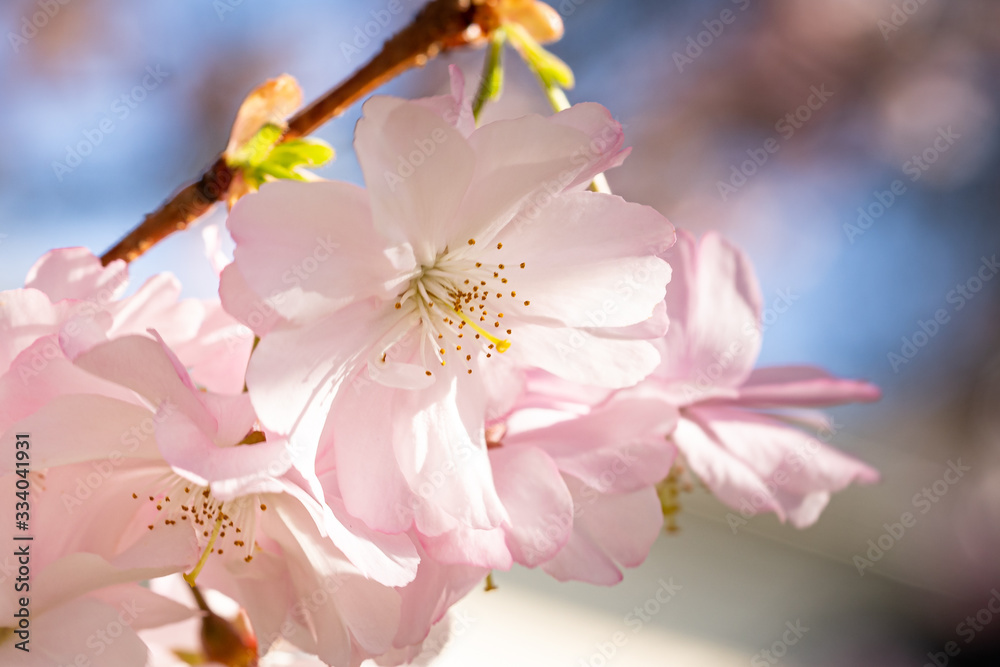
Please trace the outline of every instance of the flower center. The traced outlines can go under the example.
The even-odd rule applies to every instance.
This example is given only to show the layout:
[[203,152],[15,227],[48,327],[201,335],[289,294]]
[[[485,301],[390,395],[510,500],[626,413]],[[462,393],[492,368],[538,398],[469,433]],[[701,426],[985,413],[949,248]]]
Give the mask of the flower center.
[[[264,512],[267,508],[256,495],[241,496],[224,502],[215,498],[208,487],[200,486],[174,473],[169,473],[163,481],[160,492],[148,496],[148,502],[155,505],[157,512],[161,513],[163,525],[175,525],[180,521],[188,521],[194,526],[199,545],[204,551],[193,572],[184,576],[192,584],[211,553],[223,555],[226,542],[231,543],[238,553],[242,553],[246,562],[253,560],[258,506]],[[154,530],[160,520],[147,526],[149,530]],[[132,493],[133,500],[140,497],[137,493]]]
[[[432,266],[424,266],[397,299],[395,308],[419,319],[423,330],[421,341],[421,358],[425,366],[429,366],[427,350],[431,350],[435,362],[444,366],[452,349],[467,367],[472,361],[472,355],[467,348],[481,347],[489,359],[493,352],[504,353],[512,346],[509,337],[514,331],[504,323],[505,314],[501,311],[504,295],[517,299],[517,292],[510,288],[506,264],[486,265],[470,252],[477,242],[470,238],[468,248],[445,252],[437,258]],[[497,250],[502,250],[502,243],[497,243]]]

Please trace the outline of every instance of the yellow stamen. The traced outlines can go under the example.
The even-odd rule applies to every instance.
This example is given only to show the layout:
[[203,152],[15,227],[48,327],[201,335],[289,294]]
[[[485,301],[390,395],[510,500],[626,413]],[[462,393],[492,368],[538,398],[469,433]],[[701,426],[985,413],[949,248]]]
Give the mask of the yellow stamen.
[[498,352],[503,353],[507,351],[511,346],[510,340],[502,340],[497,337],[490,334],[477,324],[470,319],[464,312],[452,309],[462,320],[480,334],[495,345]]
[[197,578],[207,561],[209,556],[213,550],[215,542],[218,537],[222,527],[223,519],[223,514],[220,506],[215,525],[208,543],[197,564],[191,573],[182,575],[186,581],[193,589]]

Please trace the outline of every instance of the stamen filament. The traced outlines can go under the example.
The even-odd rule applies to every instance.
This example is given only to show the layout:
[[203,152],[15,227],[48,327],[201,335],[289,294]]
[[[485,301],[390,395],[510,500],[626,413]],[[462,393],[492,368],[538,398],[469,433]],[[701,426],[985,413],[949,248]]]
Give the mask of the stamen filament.
[[449,308],[453,312],[477,332],[495,345],[498,352],[503,353],[507,351],[511,346],[511,342],[507,339],[502,340],[497,337],[490,334],[477,324],[470,319],[464,312],[453,308]]
[[208,543],[197,564],[191,573],[182,575],[186,581],[193,589],[197,578],[207,561],[209,556],[212,552],[217,538],[221,530],[224,516],[222,512],[222,505],[220,505],[218,511],[217,519]]

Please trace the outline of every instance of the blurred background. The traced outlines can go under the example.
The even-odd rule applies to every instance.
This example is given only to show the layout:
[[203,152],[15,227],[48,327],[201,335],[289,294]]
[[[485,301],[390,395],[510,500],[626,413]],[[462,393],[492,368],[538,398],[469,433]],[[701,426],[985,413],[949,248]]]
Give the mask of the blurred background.
[[[624,124],[633,155],[608,178],[617,194],[658,208],[679,227],[698,232],[719,229],[747,250],[757,267],[768,306],[762,364],[809,363],[878,383],[886,393],[881,404],[833,411],[838,430],[832,442],[883,471],[880,486],[849,489],[835,498],[817,525],[801,533],[764,515],[733,531],[725,508],[700,489],[684,495],[679,534],[664,536],[647,562],[615,589],[556,584],[537,572],[499,574],[500,591],[471,595],[442,665],[643,665],[1000,665],[1000,591],[1000,224],[1000,4],[993,0],[554,0],[566,23],[566,37],[552,49],[574,67],[579,83],[570,98],[602,102]],[[0,10],[0,289],[18,287],[33,261],[53,246],[87,246],[100,254],[180,185],[195,177],[224,148],[238,105],[255,84],[284,72],[295,75],[311,100],[351,73],[420,8],[419,0],[397,0],[402,9],[370,43],[356,41],[358,33],[390,0],[334,1],[197,0],[141,3],[118,0],[4,0]],[[132,265],[133,287],[157,271],[174,271],[190,296],[211,296],[216,288],[197,230],[173,236]],[[459,64],[474,82],[483,52],[463,52],[447,56],[390,84],[384,92],[417,97],[447,90],[447,63]],[[487,110],[486,119],[548,110],[529,72],[511,56],[504,100]],[[351,144],[357,108],[319,132],[339,153],[322,176],[360,182]],[[646,605],[666,582],[681,587],[666,605]],[[658,609],[636,632],[627,616],[643,605]],[[895,525],[908,510],[917,520],[901,534]],[[964,471],[954,484],[943,481],[950,464]],[[50,17],[36,18],[43,5],[59,7]]]

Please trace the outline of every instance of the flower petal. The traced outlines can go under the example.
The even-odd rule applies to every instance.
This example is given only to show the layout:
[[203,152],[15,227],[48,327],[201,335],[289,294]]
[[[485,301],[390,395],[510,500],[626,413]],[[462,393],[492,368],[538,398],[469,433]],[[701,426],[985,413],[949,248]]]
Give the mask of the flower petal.
[[275,310],[287,319],[303,319],[310,315],[321,316],[354,301],[374,295],[384,295],[386,284],[400,271],[386,252],[386,244],[373,227],[371,210],[365,191],[355,185],[339,182],[312,182],[280,181],[264,184],[258,192],[242,198],[234,207],[227,222],[236,244],[234,259],[245,281],[260,297],[269,298]]
[[483,581],[488,572],[486,569],[464,565],[446,565],[436,561],[422,551],[420,564],[415,581],[401,590],[403,604],[399,630],[393,644],[398,648],[416,645],[423,641],[429,634],[432,626],[443,618],[450,607]]
[[57,332],[61,324],[72,317],[75,304],[67,302],[55,304],[43,293],[34,289],[16,289],[0,293],[0,371],[6,371],[18,355],[42,337]]
[[251,288],[237,264],[233,263],[224,268],[220,277],[219,295],[225,311],[238,321],[247,329],[242,336],[252,341],[254,334],[263,337],[280,324],[288,322],[276,310],[275,301],[281,298],[281,292],[276,292],[264,298]]
[[135,404],[141,401],[128,389],[96,377],[72,364],[64,355],[56,335],[50,335],[39,339],[26,349],[12,362],[11,369],[0,377],[0,430],[5,430],[15,422],[32,414],[56,396],[72,394],[95,394]]
[[449,532],[434,536],[419,535],[419,539],[429,557],[443,564],[466,565],[506,571],[515,563],[505,541],[505,532],[502,528],[486,529],[472,529],[460,526]]
[[[68,395],[56,397],[28,417],[17,422],[5,435],[12,442],[14,433],[30,433],[35,441],[45,444],[37,449],[32,458],[33,466],[40,469],[91,460],[123,456],[126,451],[131,457],[156,459],[160,456],[151,439],[147,440],[136,435],[153,426],[153,414],[148,409],[114,399],[93,395]],[[8,465],[0,462],[0,470],[9,471]]]
[[484,244],[491,244],[495,235],[513,219],[518,227],[531,225],[556,196],[580,182],[587,181],[609,165],[609,155],[618,154],[621,143],[621,128],[599,104],[580,105],[551,119],[535,115],[489,123],[477,129],[468,140],[476,155],[474,173],[450,239],[456,246],[472,237]]
[[824,444],[814,437],[766,416],[727,407],[700,407],[688,409],[692,420],[682,419],[673,437],[692,469],[711,489],[717,497],[732,508],[751,513],[774,511],[782,521],[788,520],[800,528],[813,524],[827,503],[832,492],[840,491],[853,482],[874,484],[879,478],[877,471],[855,459]]
[[277,329],[263,338],[253,355],[247,373],[246,380],[253,405],[260,420],[270,431],[291,436],[294,445],[314,452],[327,417],[333,397],[345,380],[367,358],[369,349],[382,331],[391,327],[392,310],[374,300],[359,302],[302,327]]
[[787,366],[755,369],[739,389],[738,400],[740,404],[761,407],[823,407],[855,402],[872,402],[880,399],[881,393],[878,387],[866,382],[838,378],[821,369],[807,366]]
[[568,193],[554,198],[531,224],[507,226],[497,238],[503,248],[490,248],[481,256],[486,266],[504,264],[518,296],[503,304],[505,314],[524,318],[545,318],[575,327],[622,327],[648,321],[663,300],[671,272],[670,266],[656,255],[670,247],[674,240],[674,229],[655,209],[626,202],[618,197],[589,192]]
[[540,368],[572,382],[611,388],[632,387],[656,369],[660,361],[660,356],[653,345],[646,341],[618,340],[599,337],[584,331],[533,324],[518,324],[510,349],[504,354],[526,366]]
[[565,480],[572,493],[576,504],[573,534],[567,546],[553,559],[543,565],[542,569],[560,581],[577,580],[599,585],[614,585],[624,578],[618,566],[635,567],[643,562],[662,529],[663,520],[661,507],[655,490],[651,487],[629,494],[603,495],[570,476]]
[[530,446],[507,444],[489,451],[498,493],[510,517],[509,524],[505,525],[506,543],[516,562],[529,567],[535,567],[555,556],[567,543],[572,532],[573,520],[573,499],[563,480],[556,463],[540,449]]
[[664,256],[674,268],[674,278],[667,290],[666,303],[671,327],[658,346],[663,356],[663,364],[656,374],[662,381],[673,386],[678,404],[690,403],[703,397],[726,392],[740,385],[751,372],[761,346],[761,333],[758,325],[762,306],[759,286],[748,258],[738,249],[714,233],[709,233],[698,243],[688,233],[680,233],[676,247]]
[[[78,658],[96,655],[95,646],[105,649],[101,652],[101,664],[114,665],[146,665],[147,648],[131,628],[121,626],[121,611],[94,599],[84,598],[75,600],[32,619],[33,640],[30,645],[31,652],[27,654],[14,648],[14,642],[8,641],[0,646],[0,664],[22,667],[50,667],[54,665],[70,665],[76,663]],[[95,630],[116,626],[123,628],[120,635],[112,643],[98,642],[95,636]]]
[[42,291],[54,302],[66,299],[90,300],[101,306],[113,301],[126,289],[128,280],[127,262],[120,260],[115,260],[105,267],[98,258],[86,248],[76,247],[52,250],[37,261],[30,270],[26,278],[25,287]]
[[174,355],[158,340],[140,336],[127,336],[97,346],[76,358],[75,362],[77,366],[99,377],[131,389],[148,401],[155,411],[165,404],[185,414],[196,423],[202,431],[214,434],[218,427],[217,422],[199,399],[189,378]]
[[405,534],[390,535],[369,529],[365,524],[347,512],[342,500],[326,497],[332,513],[324,527],[334,543],[359,570],[363,575],[387,586],[404,586],[414,579],[419,562],[415,546]]
[[435,375],[435,384],[423,390],[398,390],[375,384],[356,383],[336,400],[329,431],[335,448],[339,483],[348,511],[379,531],[400,532],[409,528],[411,518],[424,535],[439,535],[460,525],[484,530],[497,527],[506,516],[495,491],[483,436],[486,401],[477,382],[465,382],[444,368]]
[[[573,128],[591,138],[585,153],[587,168],[582,170],[571,184],[570,188],[589,183],[596,175],[621,165],[628,156],[632,149],[623,149],[624,141],[624,133],[622,127],[607,108],[595,103],[579,103],[550,117],[553,123]],[[577,161],[582,160],[578,154]]]
[[[308,599],[311,592],[323,587],[325,581],[332,580],[338,582],[335,595],[326,596],[322,605],[313,600],[302,610],[315,630],[319,657],[329,664],[352,664],[351,655],[356,651],[355,642],[368,653],[377,654],[390,649],[398,622],[401,601],[397,591],[360,577],[320,534],[318,528],[298,501],[276,497],[274,516],[264,517],[265,533],[272,535],[286,553],[291,574],[302,599]],[[350,639],[343,641],[346,630],[350,632]]]
[[465,92],[466,85],[464,75],[460,67],[452,63],[449,67],[451,94],[419,99],[414,102],[419,105],[433,111],[455,127],[466,139],[476,130],[476,123],[472,110],[470,101],[466,99]]
[[181,284],[173,275],[162,273],[151,277],[133,296],[107,304],[106,309],[114,317],[114,324],[108,332],[109,337],[142,334],[154,327],[167,341],[186,341],[195,337],[205,313],[205,306],[197,300],[180,300]]
[[551,457],[562,472],[573,476],[602,493],[628,493],[657,484],[668,475],[675,455],[674,447],[666,441],[666,436],[674,430],[678,417],[677,411],[657,400],[643,399],[618,399],[597,408],[589,414],[559,422],[553,425],[512,435],[505,440],[505,445],[529,443],[542,449]]
[[228,500],[247,494],[251,488],[255,493],[275,489],[267,485],[267,481],[284,473],[291,465],[291,458],[287,452],[287,442],[278,439],[247,446],[218,447],[214,441],[182,412],[161,407],[156,416],[156,439],[164,460],[188,478],[202,486],[211,486],[213,495],[220,500]]
[[376,228],[393,244],[406,244],[413,248],[417,264],[430,266],[452,239],[453,220],[470,182],[475,164],[475,155],[460,132],[438,114],[415,103],[395,98],[376,96],[366,102],[356,130],[355,147],[365,178]]

